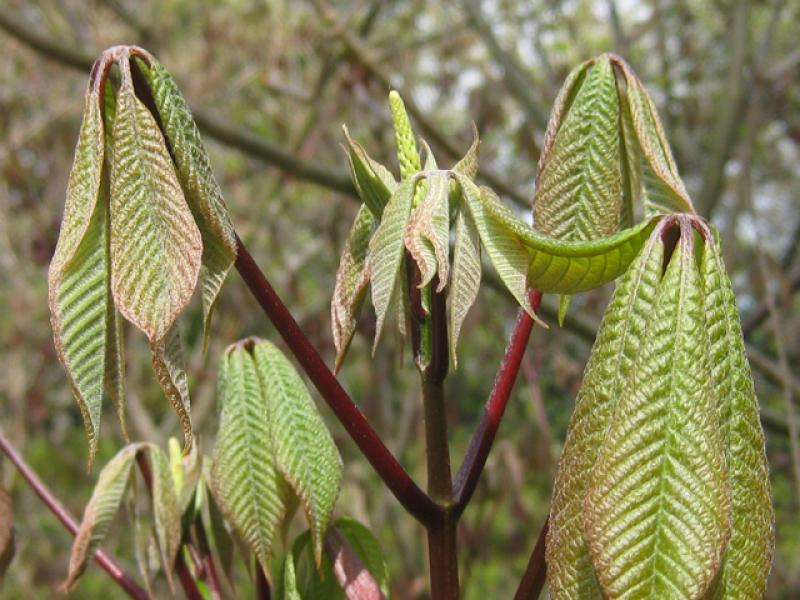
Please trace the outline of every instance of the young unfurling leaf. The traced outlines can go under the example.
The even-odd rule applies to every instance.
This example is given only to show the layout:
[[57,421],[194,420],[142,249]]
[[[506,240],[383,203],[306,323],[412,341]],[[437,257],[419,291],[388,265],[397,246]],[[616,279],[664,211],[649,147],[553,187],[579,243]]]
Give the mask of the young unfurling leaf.
[[362,146],[351,138],[347,128],[343,127],[344,134],[348,145],[347,155],[352,181],[360,198],[369,209],[375,219],[380,220],[383,210],[391,195],[396,189],[398,184],[387,168],[370,158]]
[[449,272],[449,239],[450,221],[448,201],[448,192],[449,178],[446,172],[438,172],[430,175],[424,180],[427,187],[426,196],[411,213],[404,235],[404,243],[411,256],[420,268],[421,276],[420,287],[427,286],[438,273],[437,292],[441,292],[447,284]]

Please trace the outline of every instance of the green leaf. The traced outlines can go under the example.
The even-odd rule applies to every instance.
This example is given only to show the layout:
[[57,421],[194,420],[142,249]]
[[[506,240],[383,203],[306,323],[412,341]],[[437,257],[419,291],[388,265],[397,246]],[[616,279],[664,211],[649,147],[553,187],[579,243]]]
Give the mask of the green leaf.
[[345,357],[356,328],[358,317],[370,276],[367,260],[369,241],[375,226],[375,218],[366,204],[362,204],[356,216],[347,238],[337,271],[333,296],[331,302],[331,318],[333,338],[336,351],[334,372],[338,372]]
[[210,321],[219,292],[236,258],[237,248],[234,230],[219,186],[215,180],[211,163],[201,139],[199,131],[188,106],[171,74],[159,63],[154,61],[149,68],[138,62],[150,83],[152,93],[175,163],[180,182],[202,238],[202,266],[200,272],[204,318],[204,345],[208,343]]
[[175,560],[180,547],[181,539],[181,517],[170,467],[166,457],[159,447],[149,443],[146,448],[152,474],[152,503],[155,529],[159,552],[165,573],[171,589],[174,593],[173,573]]
[[607,433],[597,451],[597,457],[586,491],[584,503],[584,527],[596,572],[607,597],[701,599],[717,573],[730,533],[730,498],[724,452],[717,417],[717,402],[711,382],[705,335],[703,287],[690,233],[681,237],[664,275],[629,382],[623,390]]
[[85,508],[82,520],[72,546],[68,576],[60,588],[66,593],[72,590],[97,548],[102,542],[119,507],[130,478],[131,466],[140,447],[139,443],[123,447],[101,471],[89,502]]
[[362,524],[354,519],[347,517],[342,517],[335,522],[335,529],[345,538],[374,579],[383,594],[388,598],[390,594],[391,586],[389,568],[378,541],[372,532]]
[[560,121],[547,155],[541,162],[533,204],[535,228],[555,238],[567,240],[591,240],[609,236],[616,232],[619,224],[622,198],[622,184],[620,166],[620,137],[619,133],[620,113],[615,74],[609,58],[602,54],[586,71],[571,103],[564,114],[559,110],[554,111],[554,117]]
[[323,555],[320,566],[316,564],[313,548],[309,532],[308,531],[295,538],[290,554],[292,558],[289,564],[293,569],[295,578],[291,578],[286,563],[284,567],[284,579],[285,589],[289,590],[294,589],[294,595],[283,596],[287,599],[300,598],[305,599],[347,600],[334,574],[331,562],[327,555]]
[[724,265],[718,244],[707,240],[703,254],[701,266],[706,289],[705,302],[709,355],[716,397],[719,401],[719,417],[728,468],[732,502],[731,536],[713,594],[716,600],[763,598],[774,552],[774,520],[764,436],[759,417],[759,410],[750,367],[747,361],[740,322],[733,290]]
[[197,445],[193,444],[191,451],[187,455],[183,455],[178,440],[171,436],[168,441],[168,451],[170,470],[178,503],[178,509],[181,515],[185,513],[194,499],[203,470],[203,461]]
[[397,91],[393,90],[389,93],[390,110],[395,134],[395,139],[400,170],[401,180],[405,180],[416,174],[421,168],[421,163],[414,136],[413,130],[402,99]]
[[347,142],[347,157],[352,180],[359,196],[369,209],[375,219],[380,220],[385,206],[391,195],[396,189],[398,184],[387,168],[370,158],[362,146],[352,139],[347,128],[343,125],[343,129]]
[[184,366],[184,361],[178,326],[176,322],[162,339],[151,342],[152,363],[156,377],[165,394],[172,405],[179,419],[184,434],[184,453],[188,453],[192,449],[193,439],[193,429],[191,419],[191,410],[187,375]]
[[111,281],[115,304],[122,314],[147,335],[152,342],[162,341],[178,315],[189,301],[196,285],[203,247],[200,233],[185,199],[158,125],[146,107],[135,95],[127,62],[122,62],[123,77],[117,100],[117,111],[114,126],[113,157],[111,168]]
[[661,278],[664,249],[660,236],[654,234],[619,281],[604,316],[589,358],[568,431],[554,486],[546,548],[546,560],[548,567],[548,584],[551,597],[557,600],[602,598],[584,536],[583,523],[583,501],[586,485],[597,456],[597,450],[603,439],[619,398],[628,381],[645,332],[645,325],[652,312]]
[[49,270],[49,300],[55,347],[82,415],[89,445],[89,470],[93,463],[97,450],[104,386],[114,377],[115,402],[124,428],[124,401],[122,393],[120,362],[114,362],[119,348],[116,326],[111,317],[115,314],[110,288],[110,263],[108,245],[108,180],[103,167],[104,151],[104,130],[98,91],[91,88],[86,93],[84,115],[69,180],[62,224],[56,249]]
[[411,213],[404,235],[404,244],[421,271],[420,288],[428,285],[436,274],[439,279],[436,292],[441,292],[447,284],[449,272],[449,217],[448,192],[449,178],[447,172],[434,172],[426,177],[427,189],[426,196]]
[[473,220],[465,211],[461,210],[456,216],[454,249],[452,271],[448,300],[449,308],[449,321],[448,330],[450,339],[449,344],[451,358],[454,368],[457,367],[457,345],[464,319],[477,297],[481,279],[481,268],[480,245],[478,231]]
[[275,594],[276,600],[303,600],[298,587],[294,556],[294,552],[288,552],[284,559],[283,566],[281,573],[281,579],[276,587]]
[[461,173],[473,180],[477,173],[479,165],[479,157],[480,141],[477,127],[473,121],[472,125],[473,141],[465,154],[454,166],[452,170]]
[[265,340],[259,340],[254,344],[253,354],[257,370],[260,376],[268,409],[269,428],[276,468],[288,482],[299,499],[304,511],[311,532],[316,562],[320,565],[324,535],[330,523],[341,483],[342,465],[338,451],[302,380],[286,357],[272,344]]
[[260,378],[253,358],[247,348],[249,341],[228,347],[221,362],[218,381],[218,397],[221,404],[220,426],[212,458],[211,485],[216,500],[228,522],[232,524],[254,553],[265,572],[268,573],[277,531],[287,512],[291,491],[275,467],[266,403]]
[[401,268],[404,254],[404,233],[411,209],[417,179],[414,177],[403,181],[392,195],[384,211],[381,221],[369,243],[369,262],[372,282],[371,287],[372,301],[377,317],[375,340],[373,346],[373,354],[377,347],[389,309],[397,299],[398,287],[402,287],[399,281],[405,274]]

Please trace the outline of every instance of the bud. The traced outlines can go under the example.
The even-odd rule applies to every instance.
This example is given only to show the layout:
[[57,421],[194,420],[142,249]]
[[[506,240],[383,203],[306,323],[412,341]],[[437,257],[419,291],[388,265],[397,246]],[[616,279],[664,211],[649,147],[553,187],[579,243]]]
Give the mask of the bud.
[[[568,432],[554,488],[546,550],[550,591],[553,598],[681,597],[758,598],[763,592],[774,546],[773,517],[763,436],[734,301],[715,238],[706,224],[695,216],[680,214],[662,219],[616,288],[591,353]],[[679,240],[670,257],[663,238],[674,226],[679,228]]]

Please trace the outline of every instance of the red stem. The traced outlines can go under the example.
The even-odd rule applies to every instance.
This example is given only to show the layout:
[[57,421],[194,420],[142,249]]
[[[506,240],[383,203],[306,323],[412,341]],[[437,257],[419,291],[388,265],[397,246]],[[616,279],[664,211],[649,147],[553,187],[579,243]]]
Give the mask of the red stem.
[[255,576],[256,600],[271,600],[271,588],[259,561],[255,559]]
[[[525,310],[521,309],[500,367],[496,376],[493,389],[485,405],[484,412],[472,438],[463,462],[454,482],[455,511],[458,515],[464,510],[474,492],[485,464],[504,413],[523,358],[534,322]],[[538,308],[542,296],[541,292],[534,290],[529,293],[530,303],[535,312]]]
[[539,534],[536,544],[533,550],[524,574],[513,600],[537,600],[545,583],[546,575],[545,550],[545,543],[550,519],[546,519]]
[[237,254],[236,267],[250,290],[318,391],[383,481],[408,512],[423,524],[432,522],[443,510],[425,492],[420,489],[384,444],[305,335],[257,265],[237,235]]
[[[205,600],[198,588],[195,580],[185,561],[183,554],[182,544],[177,553],[174,567],[179,577],[181,585],[188,600]],[[148,492],[152,499],[153,490],[152,477],[152,472],[146,456],[144,452],[140,451],[136,454],[136,459]]]
[[[0,431],[0,447],[34,491],[48,508],[74,537],[78,533],[78,524],[31,468],[27,464],[5,436]],[[98,549],[94,555],[94,559],[125,592],[134,600],[152,600],[149,594],[130,577],[117,562],[102,550]]]
[[200,556],[205,574],[207,584],[213,600],[223,600],[220,581],[216,569],[212,553],[202,521],[199,515],[195,520],[195,530],[197,537]]

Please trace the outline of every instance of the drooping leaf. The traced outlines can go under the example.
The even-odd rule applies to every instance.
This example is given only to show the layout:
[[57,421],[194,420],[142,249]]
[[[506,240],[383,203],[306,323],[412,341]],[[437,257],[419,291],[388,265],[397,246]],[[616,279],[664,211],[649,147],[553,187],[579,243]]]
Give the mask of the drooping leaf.
[[2,585],[5,574],[14,556],[15,548],[13,518],[13,510],[11,498],[3,486],[0,485],[0,585]]
[[619,281],[605,313],[589,358],[568,430],[554,485],[546,547],[546,560],[548,567],[548,584],[551,597],[558,600],[602,598],[583,531],[583,498],[588,479],[597,456],[597,449],[603,439],[619,397],[627,384],[644,335],[646,322],[652,312],[662,273],[664,247],[659,236],[649,241]]
[[420,287],[428,285],[436,274],[440,277],[436,292],[441,292],[447,284],[449,272],[449,228],[450,222],[448,200],[448,192],[449,178],[446,172],[435,172],[426,177],[427,189],[426,196],[412,212],[408,221],[404,237],[405,246],[420,269],[421,277]]
[[191,410],[187,375],[184,366],[184,362],[179,330],[177,322],[166,333],[165,338],[151,342],[152,362],[156,377],[165,394],[172,405],[179,419],[184,434],[184,452],[188,453],[191,449],[193,441],[193,429],[191,419]]
[[331,318],[333,337],[336,353],[334,372],[339,371],[356,328],[357,320],[369,280],[369,268],[367,264],[369,241],[375,226],[375,218],[366,205],[362,203],[348,235],[336,275],[334,291],[331,302]]
[[386,204],[398,185],[394,178],[387,168],[370,158],[362,146],[352,139],[347,128],[343,127],[348,147],[346,152],[352,180],[361,199],[368,208],[376,220],[380,219]]
[[171,159],[156,121],[141,101],[135,95],[127,61],[122,63],[123,77],[117,99],[111,171],[111,281],[115,304],[122,314],[147,335],[152,343],[163,340],[178,315],[190,299],[197,281],[203,248],[201,235],[185,199]]
[[694,251],[691,234],[681,238],[668,265],[630,379],[619,400],[608,432],[597,450],[597,458],[587,486],[584,507],[584,527],[595,570],[605,594],[610,598],[697,599],[703,597],[717,572],[730,534],[730,497],[722,438],[718,429],[717,403],[710,375],[705,334],[703,286]]
[[68,592],[72,590],[106,534],[113,518],[117,512],[130,478],[131,468],[140,444],[131,444],[123,448],[101,471],[89,502],[85,508],[83,517],[72,546],[68,576],[62,586],[63,591]]
[[303,382],[290,362],[274,345],[265,340],[259,340],[254,345],[253,356],[262,384],[267,405],[270,434],[276,467],[292,488],[301,503],[311,532],[315,558],[319,566],[321,560],[324,535],[330,523],[341,483],[342,471],[341,459],[337,449]]
[[211,485],[216,500],[228,522],[233,525],[255,555],[264,570],[268,573],[277,531],[286,514],[291,492],[283,478],[276,469],[269,429],[267,409],[262,384],[253,358],[247,348],[248,342],[232,345],[226,351],[221,363],[218,382],[218,397],[221,404],[220,425],[212,460]]
[[199,229],[202,239],[202,265],[200,273],[204,316],[204,344],[208,342],[210,319],[221,287],[236,258],[237,250],[234,229],[219,186],[214,176],[210,160],[202,142],[199,131],[188,106],[171,74],[160,63],[153,61],[149,68],[138,62],[149,81],[153,97],[176,165],[179,178],[188,203]]
[[335,528],[347,541],[379,587],[381,591],[388,599],[391,587],[389,568],[379,543],[372,531],[356,520],[348,517],[342,517],[335,522]]
[[404,250],[404,231],[410,214],[417,178],[410,178],[403,181],[392,195],[384,210],[383,217],[369,243],[369,261],[371,276],[371,295],[377,318],[375,340],[373,346],[373,353],[377,347],[388,312],[401,285],[399,280],[406,275],[402,270]]
[[706,241],[701,266],[706,290],[705,302],[709,355],[712,377],[719,404],[719,416],[729,474],[731,493],[731,535],[713,593],[715,600],[758,599],[763,598],[774,552],[774,519],[764,437],[750,368],[746,358],[739,316],[732,287],[724,266],[718,243]]
[[[63,220],[57,246],[49,270],[49,299],[55,347],[82,415],[89,445],[89,470],[96,453],[105,383],[109,380],[109,371],[118,373],[111,362],[117,355],[117,329],[112,320],[115,311],[110,290],[110,264],[108,246],[108,181],[104,174],[104,129],[98,93],[90,84],[85,100],[84,115],[69,180]],[[114,387],[118,411],[125,417],[120,375]]]
[[453,366],[457,368],[457,344],[462,326],[468,312],[477,297],[481,279],[480,242],[477,229],[470,215],[461,209],[457,214],[455,226],[455,237],[452,272],[448,297],[449,311],[449,345]]
[[181,537],[181,515],[169,464],[165,455],[157,446],[148,443],[147,452],[152,474],[152,503],[154,524],[159,551],[165,574],[168,580],[170,587],[174,592],[173,570],[176,557],[180,547]]

